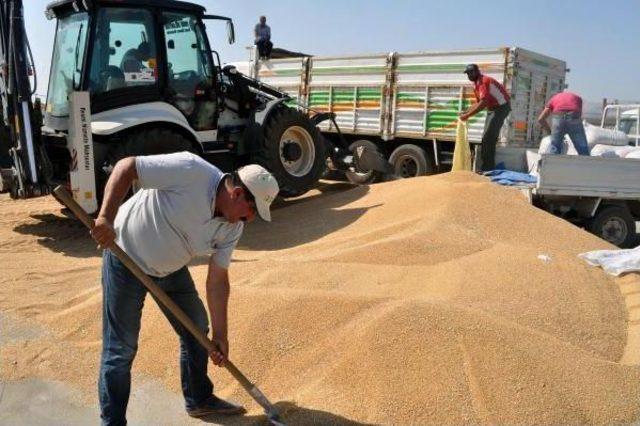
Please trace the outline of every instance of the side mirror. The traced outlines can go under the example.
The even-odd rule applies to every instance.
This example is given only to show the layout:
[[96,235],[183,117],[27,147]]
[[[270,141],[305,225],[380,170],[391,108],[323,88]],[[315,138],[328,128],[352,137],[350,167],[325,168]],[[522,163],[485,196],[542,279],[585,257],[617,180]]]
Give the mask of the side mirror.
[[233,22],[230,20],[228,20],[227,23],[227,27],[228,43],[230,44],[234,44],[235,42],[235,34]]
[[167,45],[168,49],[175,49],[175,44],[174,40],[168,40]]

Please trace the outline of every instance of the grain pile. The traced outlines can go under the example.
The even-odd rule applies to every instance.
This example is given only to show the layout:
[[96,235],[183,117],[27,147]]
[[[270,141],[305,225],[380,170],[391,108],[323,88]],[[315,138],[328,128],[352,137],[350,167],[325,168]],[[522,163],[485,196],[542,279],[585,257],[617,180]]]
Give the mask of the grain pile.
[[[629,423],[640,418],[640,369],[636,358],[640,348],[627,346],[627,332],[638,320],[629,321],[624,296],[627,286],[639,286],[637,276],[617,281],[577,259],[576,253],[608,246],[597,238],[530,206],[516,191],[499,187],[471,174],[460,173],[347,189],[341,183],[323,187],[328,192],[282,203],[273,213],[274,222],[251,224],[234,255],[230,309],[231,356],[273,401],[280,401],[288,424],[371,423],[397,424],[524,423]],[[13,203],[3,197],[0,201],[1,268],[0,303],[3,312],[33,331],[15,334],[0,350],[1,378],[12,380],[37,377],[64,381],[85,390],[87,403],[94,404],[100,342],[100,257],[81,226],[59,216],[55,201],[32,200]],[[172,391],[179,392],[177,339],[155,305],[148,298],[134,376],[159,379]],[[240,424],[260,423],[259,410],[225,371],[212,371],[218,394],[244,402],[252,412]],[[206,260],[195,262],[191,270],[202,293],[206,272]]]

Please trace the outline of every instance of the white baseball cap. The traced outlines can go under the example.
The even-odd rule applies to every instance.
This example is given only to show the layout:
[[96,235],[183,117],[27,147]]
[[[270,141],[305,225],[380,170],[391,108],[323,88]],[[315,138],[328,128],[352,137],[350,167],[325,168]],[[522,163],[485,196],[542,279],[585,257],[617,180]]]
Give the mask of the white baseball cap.
[[255,202],[258,213],[263,220],[267,221],[271,221],[270,206],[273,201],[279,193],[279,186],[275,178],[265,169],[261,166],[256,164],[250,164],[237,170],[238,175],[242,182],[255,198]]

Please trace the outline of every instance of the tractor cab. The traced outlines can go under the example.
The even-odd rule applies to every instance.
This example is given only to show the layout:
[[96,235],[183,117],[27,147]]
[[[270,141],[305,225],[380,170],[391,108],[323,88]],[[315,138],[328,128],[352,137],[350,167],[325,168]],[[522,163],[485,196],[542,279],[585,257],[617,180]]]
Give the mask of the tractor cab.
[[[4,1],[0,2],[0,62],[7,63],[8,73],[0,73],[0,96],[3,118],[0,131],[8,130],[10,143],[7,151],[10,157],[0,165],[0,192],[10,191],[13,196],[21,198],[46,194],[54,184],[69,184],[75,194],[81,194],[93,210],[101,198],[101,192],[116,162],[128,156],[163,154],[189,150],[227,171],[252,163],[261,164],[274,175],[284,196],[299,196],[315,185],[326,169],[328,153],[333,164],[345,170],[355,170],[356,162],[367,156],[352,154],[344,137],[329,141],[320,134],[316,124],[329,119],[338,128],[333,113],[319,114],[296,102],[285,92],[244,75],[231,66],[222,68],[219,57],[209,44],[204,21],[213,20],[226,21],[229,44],[234,42],[234,27],[230,18],[205,14],[205,8],[195,4],[171,0],[57,0],[47,6],[46,17],[57,20],[47,98],[42,121],[39,106],[31,103],[32,90],[27,71],[34,68],[24,26],[22,0]],[[2,88],[18,88],[13,92]]]
[[217,127],[220,64],[215,64],[205,31],[203,19],[222,19],[228,22],[229,41],[233,43],[233,26],[229,18],[204,15],[205,9],[198,5],[176,1],[128,0],[123,1],[109,0],[78,1],[62,0],[50,4],[47,9],[47,17],[58,20],[54,46],[45,114],[45,126],[55,130],[66,130],[69,113],[68,95],[73,91],[90,91],[92,114],[133,105],[154,102],[165,102],[179,110],[195,131],[208,131]]

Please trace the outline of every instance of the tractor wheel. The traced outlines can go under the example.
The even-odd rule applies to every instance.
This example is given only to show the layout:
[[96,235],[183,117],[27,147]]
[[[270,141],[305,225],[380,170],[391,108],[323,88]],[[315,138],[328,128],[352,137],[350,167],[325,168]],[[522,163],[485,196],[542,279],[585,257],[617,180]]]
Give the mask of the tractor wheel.
[[164,128],[156,129],[143,129],[134,131],[124,136],[123,140],[109,148],[101,167],[96,168],[96,182],[98,203],[101,204],[103,196],[105,184],[111,172],[112,167],[121,159],[133,156],[137,156],[165,154],[184,151],[197,152],[192,142],[180,134],[172,130]]
[[122,142],[115,148],[116,161],[131,156],[137,156],[165,154],[184,151],[195,152],[192,142],[180,134],[172,130],[160,128],[161,129],[152,129],[135,131],[126,136]]
[[306,115],[299,111],[288,107],[283,107],[273,112],[264,127],[264,138],[263,145],[255,157],[255,161],[271,172],[276,179],[280,187],[280,195],[287,197],[292,197],[300,195],[306,192],[314,186],[323,174],[326,168],[326,160],[327,154],[324,140],[316,127]]

